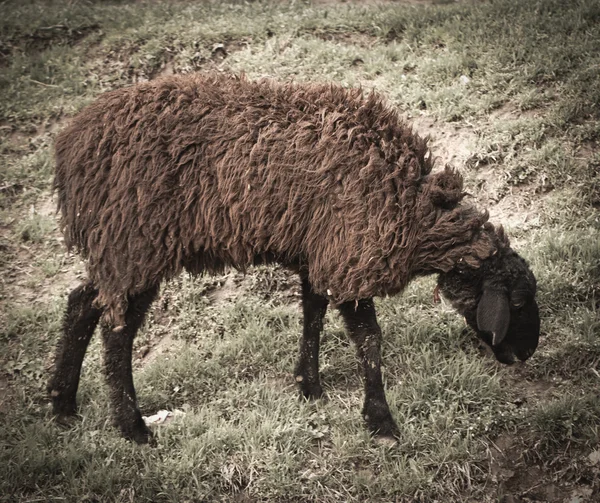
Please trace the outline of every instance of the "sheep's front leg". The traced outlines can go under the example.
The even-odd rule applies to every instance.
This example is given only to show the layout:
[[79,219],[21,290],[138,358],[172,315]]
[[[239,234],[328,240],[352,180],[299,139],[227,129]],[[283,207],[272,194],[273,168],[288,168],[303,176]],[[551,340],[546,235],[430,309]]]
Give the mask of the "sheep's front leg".
[[328,303],[326,298],[313,292],[313,291],[308,279],[302,277],[302,300],[304,319],[303,333],[300,344],[300,351],[298,363],[295,371],[295,375],[303,396],[307,399],[317,399],[321,397],[323,392],[320,382],[319,371],[319,357],[320,335],[323,329],[323,319],[325,315]]
[[363,367],[365,382],[365,401],[363,411],[363,416],[370,431],[381,437],[396,437],[398,433],[398,428],[392,417],[386,398],[383,385],[381,370],[381,357],[380,353],[381,341],[381,330],[377,322],[373,299],[365,299],[357,302],[349,302],[341,304],[339,308],[350,336],[356,345],[358,356]]
[[76,414],[76,396],[79,383],[82,364],[87,348],[101,315],[101,311],[92,305],[99,292],[89,283],[85,283],[76,288],[70,293],[63,323],[63,334],[58,344],[55,361],[54,372],[47,388],[52,400],[53,412],[61,422]]
[[129,306],[125,317],[126,325],[119,330],[103,326],[103,338],[105,354],[105,370],[115,422],[120,429],[122,436],[138,443],[147,443],[152,434],[145,424],[138,408],[132,374],[132,350],[134,338],[145,317],[146,314],[159,289],[155,287],[129,300]]

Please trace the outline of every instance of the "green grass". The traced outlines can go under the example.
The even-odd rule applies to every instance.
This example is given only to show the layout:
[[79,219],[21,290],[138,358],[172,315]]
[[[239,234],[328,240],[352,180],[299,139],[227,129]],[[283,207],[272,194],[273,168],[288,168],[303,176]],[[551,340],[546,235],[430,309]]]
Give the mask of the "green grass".
[[[109,2],[105,1],[4,1],[0,21],[0,390],[0,467],[0,501],[239,501],[322,502],[345,501],[443,501],[494,502],[507,491],[523,501],[563,501],[569,495],[584,494],[593,501],[600,485],[599,471],[588,456],[599,445],[600,324],[598,315],[600,274],[600,159],[598,155],[600,86],[600,4],[597,0],[557,1],[433,2],[429,5],[297,2]],[[380,91],[410,119],[434,126],[426,129],[450,152],[468,148],[463,172],[472,198],[488,205],[537,274],[543,338],[535,356],[524,365],[504,368],[485,355],[449,305],[433,305],[434,277],[414,281],[400,297],[376,300],[383,335],[384,373],[388,398],[402,435],[396,447],[378,445],[367,435],[361,420],[362,384],[354,352],[337,314],[328,312],[320,362],[328,400],[310,404],[299,401],[292,373],[302,324],[297,280],[278,268],[258,267],[248,273],[197,278],[181,277],[166,285],[135,345],[134,371],[140,406],[147,416],[161,409],[182,411],[166,424],[155,427],[156,447],[138,447],[120,439],[111,424],[107,390],[102,379],[102,347],[97,333],[85,361],[79,396],[82,418],[66,430],[53,422],[45,391],[68,289],[76,285],[82,265],[63,250],[49,194],[53,168],[52,139],[70,117],[101,92],[168,73],[221,70],[300,81],[334,81]],[[213,51],[214,44],[224,44],[226,57]]]

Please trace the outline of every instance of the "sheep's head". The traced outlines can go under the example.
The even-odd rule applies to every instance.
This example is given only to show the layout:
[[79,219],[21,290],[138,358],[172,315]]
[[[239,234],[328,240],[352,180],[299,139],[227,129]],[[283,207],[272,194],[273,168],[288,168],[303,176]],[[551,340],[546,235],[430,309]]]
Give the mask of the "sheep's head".
[[467,323],[474,329],[480,339],[491,347],[497,360],[506,364],[513,364],[515,355],[522,362],[533,354],[538,344],[540,328],[540,321],[538,307],[535,300],[536,280],[526,261],[509,247],[501,247],[494,255],[482,261],[481,265],[477,268],[460,263],[449,272],[440,274],[438,281],[440,291],[465,318]]

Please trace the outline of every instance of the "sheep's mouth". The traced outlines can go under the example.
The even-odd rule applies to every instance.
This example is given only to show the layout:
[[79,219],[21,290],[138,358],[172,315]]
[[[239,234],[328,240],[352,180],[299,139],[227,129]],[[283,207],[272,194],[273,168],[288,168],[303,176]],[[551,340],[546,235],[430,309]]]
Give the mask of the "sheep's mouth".
[[479,337],[490,349],[497,361],[506,365],[512,365],[518,360],[523,362],[530,358],[534,354],[537,344],[530,347],[523,347],[519,344],[513,345],[508,341],[504,341],[500,344],[496,346],[492,346],[492,335],[485,332],[478,332]]
[[506,365],[511,365],[516,362],[515,355],[511,348],[496,348],[492,347],[492,350],[497,361]]
[[525,333],[518,327],[509,327],[507,336],[501,343],[495,346],[492,344],[493,338],[492,333],[484,331],[478,329],[474,315],[467,314],[465,317],[466,324],[472,328],[481,342],[487,346],[489,353],[493,353],[496,360],[501,363],[507,365],[512,365],[518,360],[523,362],[530,358],[534,353],[537,347],[539,338],[539,329],[532,331],[525,331]]
[[511,365],[515,363],[517,359],[522,362],[523,362],[530,358],[535,353],[535,348],[513,348],[508,344],[504,344],[497,347],[490,346],[497,360],[502,363],[507,365]]
[[521,361],[525,361],[533,355],[535,351],[535,348],[528,348],[528,349],[516,351],[515,352],[516,357]]
[[477,335],[480,342],[480,349],[483,350],[483,354],[494,358],[499,362],[505,365],[511,365],[515,363],[517,358],[516,353],[511,346],[505,343],[498,346],[493,346],[491,343],[491,335],[477,331]]

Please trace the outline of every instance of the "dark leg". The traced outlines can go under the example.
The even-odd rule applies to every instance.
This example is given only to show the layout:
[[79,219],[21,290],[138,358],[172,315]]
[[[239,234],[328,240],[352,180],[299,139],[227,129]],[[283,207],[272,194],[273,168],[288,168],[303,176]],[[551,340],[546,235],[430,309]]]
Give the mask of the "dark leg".
[[300,345],[300,349],[299,360],[295,372],[296,380],[299,384],[303,396],[308,399],[319,399],[322,395],[322,389],[319,376],[319,353],[320,335],[323,329],[323,319],[325,315],[328,303],[326,298],[313,292],[310,284],[306,278],[302,278],[302,293],[304,321],[303,333]]
[[102,331],[105,355],[105,370],[115,422],[120,429],[122,436],[140,443],[147,443],[151,435],[142,418],[141,413],[138,409],[132,374],[132,348],[134,338],[144,319],[145,315],[158,292],[158,287],[154,287],[130,299],[125,318],[125,326],[119,331],[104,326]]
[[99,292],[89,283],[79,286],[70,293],[63,323],[63,334],[58,344],[55,362],[55,369],[47,388],[52,400],[54,413],[59,419],[63,419],[76,413],[76,395],[80,378],[80,371],[87,347],[89,343],[100,318],[101,311],[91,305]]
[[348,331],[357,348],[357,353],[363,367],[365,380],[365,401],[363,411],[363,416],[370,431],[381,437],[392,437],[398,435],[398,429],[393,419],[386,399],[382,380],[380,347],[381,343],[381,330],[377,322],[375,309],[372,299],[359,300],[361,301],[344,303],[339,306],[339,310],[344,319]]

